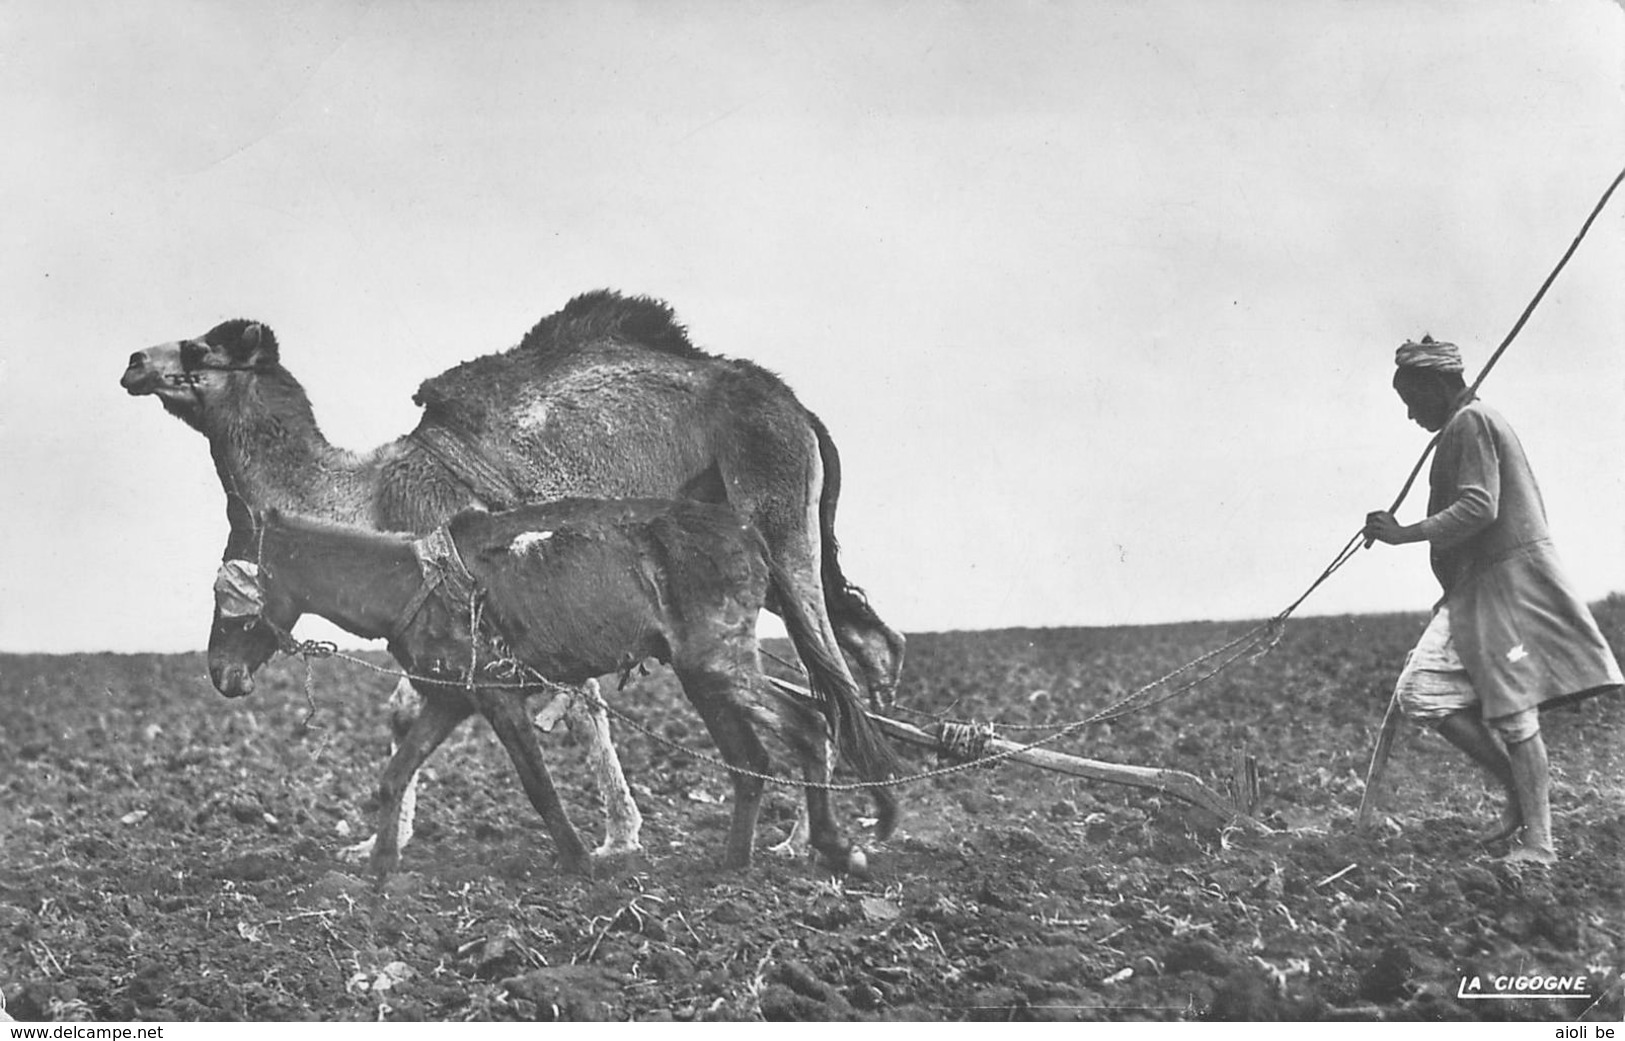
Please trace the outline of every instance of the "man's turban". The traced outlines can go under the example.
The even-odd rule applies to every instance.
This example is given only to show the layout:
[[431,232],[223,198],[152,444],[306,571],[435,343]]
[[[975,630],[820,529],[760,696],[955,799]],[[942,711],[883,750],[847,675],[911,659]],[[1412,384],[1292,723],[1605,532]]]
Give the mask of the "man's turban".
[[1464,368],[1460,351],[1455,344],[1436,340],[1425,334],[1421,341],[1407,341],[1396,351],[1395,364],[1401,368],[1412,368],[1459,374]]

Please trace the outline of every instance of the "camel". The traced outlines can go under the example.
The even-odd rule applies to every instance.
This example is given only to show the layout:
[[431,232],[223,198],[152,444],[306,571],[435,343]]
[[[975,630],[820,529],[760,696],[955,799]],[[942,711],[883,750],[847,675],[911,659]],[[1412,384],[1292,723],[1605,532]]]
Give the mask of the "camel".
[[[425,382],[413,398],[425,411],[414,431],[363,454],[334,447],[322,435],[303,387],[282,364],[276,335],[267,325],[243,318],[221,323],[200,337],[161,344],[133,354],[120,382],[131,395],[155,395],[166,410],[206,436],[226,497],[232,531],[251,530],[251,512],[268,507],[381,530],[423,534],[466,506],[497,508],[570,496],[686,498],[731,505],[761,531],[785,579],[770,586],[767,609],[782,614],[780,598],[789,597],[814,620],[813,643],[845,668],[841,648],[857,663],[876,705],[888,704],[902,665],[904,643],[841,572],[833,526],[841,476],[838,453],[824,425],[778,377],[749,362],[709,354],[697,349],[665,303],[605,290],[584,294],[536,324],[515,348],[469,361]],[[603,851],[637,847],[638,816],[616,765],[598,770],[610,819]],[[596,763],[613,755],[602,714],[580,726]],[[211,652],[211,678],[219,690],[241,692],[251,677],[228,668]],[[242,556],[242,546],[227,545],[227,556]],[[407,725],[397,711],[397,734]]]

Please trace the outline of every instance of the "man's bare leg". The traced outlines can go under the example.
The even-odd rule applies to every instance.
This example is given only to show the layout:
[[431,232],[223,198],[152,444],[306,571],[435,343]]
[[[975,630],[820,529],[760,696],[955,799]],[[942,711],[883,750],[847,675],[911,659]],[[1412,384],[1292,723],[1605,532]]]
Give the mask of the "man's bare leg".
[[1548,757],[1541,735],[1537,732],[1528,739],[1509,746],[1507,750],[1516,798],[1522,814],[1523,824],[1522,844],[1515,847],[1507,857],[1507,861],[1552,864],[1557,860],[1552,836],[1549,798],[1550,786]]
[[[1501,785],[1507,796],[1499,822],[1479,835],[1480,841],[1488,843],[1512,837],[1524,823],[1521,800],[1516,786],[1512,763],[1508,755],[1475,709],[1461,709],[1437,721],[1434,728],[1453,745],[1464,752]],[[1543,751],[1541,761],[1545,762]]]

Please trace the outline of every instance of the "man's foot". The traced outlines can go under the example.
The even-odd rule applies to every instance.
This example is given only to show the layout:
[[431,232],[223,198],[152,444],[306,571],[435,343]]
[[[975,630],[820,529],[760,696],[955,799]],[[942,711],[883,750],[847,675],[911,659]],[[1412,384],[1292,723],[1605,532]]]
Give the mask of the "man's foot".
[[1476,837],[1481,844],[1489,845],[1509,839],[1516,835],[1523,824],[1522,816],[1515,804],[1509,801],[1503,809],[1499,819],[1496,823],[1480,831]]

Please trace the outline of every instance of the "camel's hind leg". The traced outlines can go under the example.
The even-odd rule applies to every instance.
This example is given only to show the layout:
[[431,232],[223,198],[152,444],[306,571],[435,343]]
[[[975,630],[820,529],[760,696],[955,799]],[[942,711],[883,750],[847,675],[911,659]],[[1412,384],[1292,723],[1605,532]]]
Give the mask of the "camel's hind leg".
[[400,835],[402,825],[410,826],[410,811],[403,811],[403,805],[415,790],[415,778],[423,763],[455,728],[473,712],[472,704],[459,695],[441,693],[423,696],[421,708],[405,735],[401,738],[380,780],[378,794],[380,803],[378,831],[366,850],[372,870],[379,876],[387,875],[398,863],[401,848],[405,841]]
[[[755,523],[783,577],[770,588],[766,607],[783,616],[783,598],[794,598],[812,622],[811,640],[822,649],[845,681],[857,688],[838,639],[824,581],[824,494],[826,477],[838,496],[838,461],[832,452],[830,472],[813,428],[805,429],[806,440],[796,445],[785,439],[785,429],[760,430],[762,444],[752,445],[752,453],[723,458],[721,470],[730,505]],[[867,637],[855,641],[866,673],[872,668],[871,703],[893,687],[901,662],[901,636],[886,629],[899,648],[895,663],[878,648],[891,642],[883,636],[877,641]],[[840,582],[842,614],[851,622],[864,612],[868,631],[883,625],[857,592],[840,579],[836,568],[830,580]],[[885,831],[899,817],[895,797],[884,789],[874,789],[877,816]],[[754,459],[770,450],[782,459],[798,458],[804,463],[798,475],[788,466],[769,474],[752,465]],[[817,849],[818,825],[817,820],[799,824],[785,843],[794,843],[799,833],[809,833]],[[825,762],[833,761],[826,749]],[[810,802],[808,812],[817,812]]]
[[562,806],[548,770],[529,717],[526,713],[522,694],[516,691],[484,689],[477,694],[477,701],[481,712],[490,723],[518,771],[522,786],[534,808],[541,814],[558,850],[561,865],[565,870],[591,876],[591,858]]
[[[815,627],[813,638],[830,652],[829,657],[832,668],[836,668],[852,686],[857,688],[842,654],[824,603],[822,589],[816,575],[784,567],[789,589],[774,589],[775,596],[795,596],[805,607],[807,615]],[[871,797],[875,805],[879,836],[883,838],[890,835],[900,815],[895,795],[886,788],[871,789]],[[816,824],[803,816],[783,843],[773,848],[775,852],[795,853],[801,841],[808,840],[818,849]],[[835,751],[827,743],[821,757],[827,768],[835,761]],[[818,812],[809,800],[808,812]],[[786,559],[781,556],[776,558],[782,564]],[[827,813],[827,798],[822,802]],[[793,561],[798,558],[792,553],[789,558]],[[787,549],[796,543],[792,540],[787,545]]]

